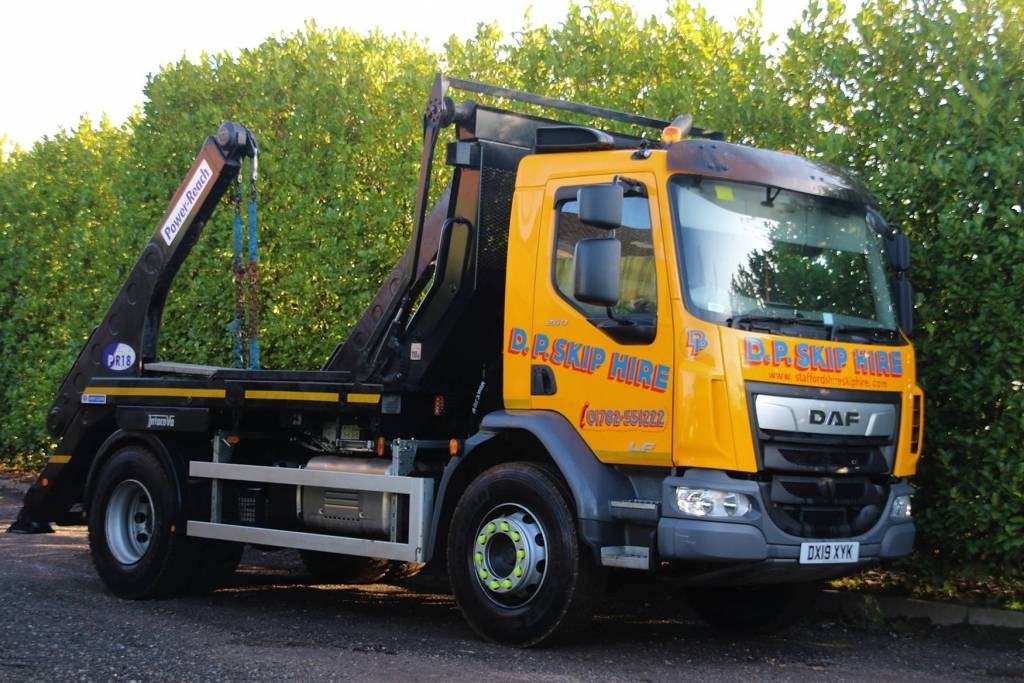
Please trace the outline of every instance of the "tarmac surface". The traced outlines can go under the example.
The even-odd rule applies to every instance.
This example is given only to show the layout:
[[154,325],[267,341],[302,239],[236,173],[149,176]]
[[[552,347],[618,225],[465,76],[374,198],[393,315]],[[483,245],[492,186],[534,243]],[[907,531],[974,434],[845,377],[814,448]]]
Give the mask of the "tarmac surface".
[[[479,640],[464,622],[440,580],[414,579],[403,583],[360,586],[318,584],[305,573],[293,551],[264,552],[248,549],[232,585],[205,596],[133,602],[110,596],[93,571],[84,527],[63,527],[54,534],[32,535],[0,534],[0,681],[283,681],[302,680],[531,681],[621,680],[780,681],[1024,681],[1024,638],[1019,631],[965,626],[939,628],[910,622],[853,624],[820,615],[776,637],[742,638],[713,632],[689,613],[684,600],[665,586],[631,587],[610,595],[590,629],[569,645],[520,651]],[[0,490],[0,523],[5,530],[20,507],[20,494]]]

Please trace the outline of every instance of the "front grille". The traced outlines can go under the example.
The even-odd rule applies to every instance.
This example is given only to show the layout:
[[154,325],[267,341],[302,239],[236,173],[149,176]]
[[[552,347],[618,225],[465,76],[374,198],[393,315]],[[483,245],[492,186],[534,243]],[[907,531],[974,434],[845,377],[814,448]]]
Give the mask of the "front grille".
[[761,470],[772,472],[843,475],[884,475],[892,472],[898,434],[866,436],[806,431],[793,431],[763,428],[758,422],[755,406],[758,396],[799,399],[811,398],[839,404],[846,403],[892,405],[896,408],[892,419],[895,425],[899,425],[899,395],[890,393],[830,390],[817,390],[806,387],[747,382],[747,392],[752,432]]
[[768,514],[778,527],[792,535],[808,538],[846,538],[865,533],[876,523],[883,512],[889,491],[888,483],[876,483],[865,477],[820,477],[789,475],[774,475],[769,482],[762,484],[764,500],[768,502]]
[[769,516],[780,529],[800,538],[848,538],[867,532],[876,524],[885,509],[898,438],[898,429],[888,436],[869,436],[761,429],[753,405],[758,394],[863,404],[892,404],[896,406],[894,424],[899,425],[899,394],[838,390],[819,390],[810,388],[750,382],[747,386],[752,432],[761,471],[767,475],[761,485]]
[[884,446],[864,443],[865,439],[859,439],[860,443],[851,439],[849,443],[829,443],[821,438],[799,439],[762,436],[760,440],[763,469],[770,471],[818,473],[823,474],[883,474],[889,471],[889,463],[883,450]]

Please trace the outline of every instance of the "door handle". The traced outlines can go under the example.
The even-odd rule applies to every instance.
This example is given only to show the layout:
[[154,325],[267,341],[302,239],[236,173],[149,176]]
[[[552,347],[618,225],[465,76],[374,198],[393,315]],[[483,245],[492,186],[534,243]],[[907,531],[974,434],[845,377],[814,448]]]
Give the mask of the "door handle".
[[553,395],[557,392],[557,386],[555,376],[552,370],[549,366],[540,364],[535,364],[531,366],[531,394],[536,396]]

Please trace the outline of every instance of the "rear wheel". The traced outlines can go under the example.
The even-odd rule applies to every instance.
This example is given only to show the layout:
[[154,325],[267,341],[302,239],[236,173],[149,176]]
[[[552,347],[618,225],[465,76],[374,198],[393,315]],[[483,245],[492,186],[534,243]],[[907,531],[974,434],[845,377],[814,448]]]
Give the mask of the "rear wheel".
[[543,465],[532,463],[510,463],[487,470],[471,483],[455,507],[449,530],[447,560],[453,593],[471,627],[484,637],[499,643],[522,647],[536,645],[554,637],[567,635],[586,627],[602,591],[604,575],[578,537],[570,495],[556,471]]
[[180,512],[175,480],[151,451],[141,446],[128,446],[114,453],[100,471],[89,502],[89,540],[91,555],[98,574],[111,591],[120,597],[140,599],[186,591],[207,590],[216,586],[236,568],[242,545],[186,538],[173,527]]
[[690,589],[688,596],[691,606],[708,623],[721,631],[754,634],[769,634],[781,631],[791,626],[812,611],[820,589],[817,583],[803,583],[724,587],[702,587]]
[[389,561],[380,559],[304,550],[300,550],[300,556],[306,568],[316,579],[329,583],[339,583],[356,584],[373,583],[382,579],[389,571]]

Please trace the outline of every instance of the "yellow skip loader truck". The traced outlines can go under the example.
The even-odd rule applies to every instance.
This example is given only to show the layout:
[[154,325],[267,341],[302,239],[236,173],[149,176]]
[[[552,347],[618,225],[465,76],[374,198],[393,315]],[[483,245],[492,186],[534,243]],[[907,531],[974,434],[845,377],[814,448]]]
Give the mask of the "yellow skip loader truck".
[[[410,244],[360,320],[319,371],[213,367],[158,357],[161,314],[174,277],[222,196],[234,189],[239,203],[245,166],[254,189],[258,148],[252,132],[230,121],[206,141],[130,274],[64,379],[47,420],[58,447],[28,492],[11,532],[44,533],[56,524],[88,524],[91,553],[98,574],[113,593],[131,599],[213,588],[235,570],[244,544],[297,549],[312,574],[340,582],[410,574],[430,562],[444,568],[465,619],[480,636],[508,645],[531,646],[584,628],[610,575],[625,580],[645,574],[686,586],[695,610],[717,628],[764,632],[782,627],[806,610],[818,582],[912,552],[911,483],[922,448],[923,394],[915,382],[909,240],[883,218],[870,194],[846,171],[795,155],[729,143],[683,116],[666,121],[438,75],[424,111],[422,157]],[[600,129],[451,98],[454,89],[601,121]],[[452,180],[432,194],[430,184],[438,142],[443,145]],[[627,134],[614,128],[655,129],[653,136]]]

